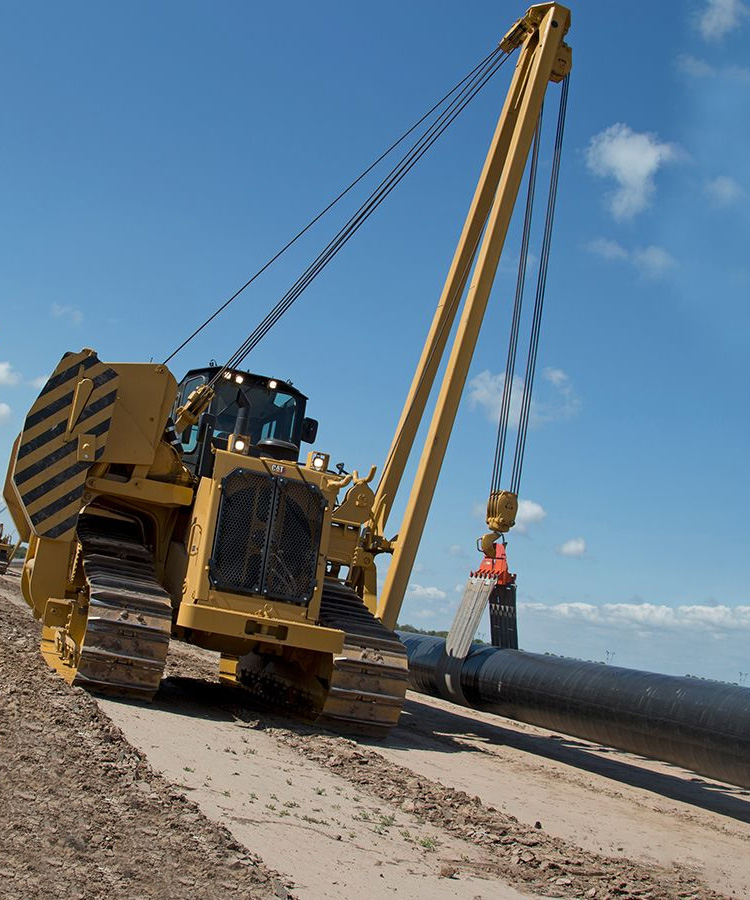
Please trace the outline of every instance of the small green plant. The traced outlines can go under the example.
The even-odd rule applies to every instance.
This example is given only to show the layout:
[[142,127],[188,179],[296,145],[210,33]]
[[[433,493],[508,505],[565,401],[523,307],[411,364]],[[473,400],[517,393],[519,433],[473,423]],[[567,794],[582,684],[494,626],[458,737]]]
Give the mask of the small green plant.
[[326,794],[326,788],[316,787],[315,789],[315,793],[320,796],[322,796]]
[[313,824],[328,825],[327,821],[322,819],[318,819],[314,817],[306,815],[304,815],[301,817],[303,821]]
[[429,837],[426,837],[418,839],[417,843],[426,850],[431,851],[436,850],[438,846],[438,842],[435,838]]
[[284,802],[283,806],[289,809],[298,808],[299,808],[300,804],[295,801],[291,800],[292,801],[288,801]]
[[186,772],[192,773],[196,770],[195,769],[188,766],[184,766],[183,769]]
[[274,811],[276,810],[276,805],[272,803],[265,804],[265,808]]

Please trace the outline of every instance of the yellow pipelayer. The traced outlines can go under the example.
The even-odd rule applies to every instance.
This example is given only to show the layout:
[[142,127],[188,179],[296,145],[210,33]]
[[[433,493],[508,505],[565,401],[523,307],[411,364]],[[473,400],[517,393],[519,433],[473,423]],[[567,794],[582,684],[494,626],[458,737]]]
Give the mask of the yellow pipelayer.
[[[246,685],[260,697],[333,725],[384,734],[398,719],[408,680],[405,649],[393,633],[474,348],[547,85],[564,77],[570,69],[570,50],[563,40],[569,26],[569,11],[556,3],[533,6],[500,42],[503,53],[520,49],[516,70],[377,492],[370,489],[374,468],[366,478],[330,473],[328,454],[312,452],[303,465],[298,460],[301,441],[314,441],[317,423],[304,416],[306,397],[286,382],[224,367],[191,370],[179,385],[165,365],[101,362],[92,349],[64,355],[30,411],[13,450],[3,493],[21,538],[29,542],[21,583],[24,597],[43,624],[42,650],[46,658],[65,679],[99,690],[149,699],[158,688],[171,636],[221,652],[221,678]],[[470,287],[399,539],[386,540],[384,530],[466,284]],[[507,495],[490,508],[490,528],[511,527],[516,495]],[[375,556],[395,552],[383,593],[378,597]]]

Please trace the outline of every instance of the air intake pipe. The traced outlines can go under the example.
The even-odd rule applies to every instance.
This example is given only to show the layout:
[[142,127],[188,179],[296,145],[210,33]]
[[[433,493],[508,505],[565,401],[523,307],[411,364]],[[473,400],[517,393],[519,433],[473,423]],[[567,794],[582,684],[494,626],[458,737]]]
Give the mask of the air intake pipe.
[[408,652],[411,689],[477,709],[637,754],[679,765],[702,775],[750,788],[750,689],[691,678],[670,676],[553,656],[473,645],[460,668],[445,653],[445,641],[439,638],[409,633],[398,633]]

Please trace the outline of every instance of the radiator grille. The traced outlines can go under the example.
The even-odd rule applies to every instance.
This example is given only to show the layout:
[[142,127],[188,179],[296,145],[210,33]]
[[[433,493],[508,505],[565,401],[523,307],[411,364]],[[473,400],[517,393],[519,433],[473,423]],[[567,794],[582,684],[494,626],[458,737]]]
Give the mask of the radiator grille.
[[237,469],[224,478],[212,555],[209,565],[209,580],[216,589],[235,593],[264,595],[270,599],[307,605],[315,589],[317,564],[325,507],[325,498],[317,486],[244,469]]
[[211,581],[218,589],[246,593],[261,593],[264,557],[274,504],[275,479],[267,475],[240,469],[236,469],[223,480],[222,491],[212,558],[210,564]]
[[290,602],[310,602],[315,585],[315,575],[324,513],[325,501],[322,494],[305,483],[293,481],[280,480],[273,528],[270,535],[265,587],[269,597]]

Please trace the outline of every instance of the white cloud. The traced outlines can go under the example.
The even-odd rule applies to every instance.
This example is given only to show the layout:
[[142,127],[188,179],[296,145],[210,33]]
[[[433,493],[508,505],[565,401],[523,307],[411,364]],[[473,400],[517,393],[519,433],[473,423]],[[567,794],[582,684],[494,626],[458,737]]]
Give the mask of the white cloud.
[[727,207],[740,200],[745,196],[745,191],[737,181],[729,176],[718,176],[707,181],[704,188],[706,194],[713,204],[720,207]]
[[480,518],[484,521],[486,514],[487,502],[480,502],[478,501],[474,503],[473,502],[471,512],[472,516]]
[[548,604],[532,602],[520,603],[521,608],[538,615],[544,615],[560,619],[586,622],[607,627],[624,626],[636,629],[647,628],[697,630],[750,630],[750,606],[729,607],[722,605],[683,605],[675,607],[649,603],[627,603],[595,605],[584,603],[570,603]]
[[586,152],[587,165],[592,173],[601,177],[614,179],[618,186],[609,199],[610,210],[616,220],[631,219],[648,206],[655,191],[654,178],[660,167],[676,158],[678,150],[673,145],[660,141],[655,134],[634,132],[627,124],[617,123],[592,137]]
[[654,245],[650,245],[644,248],[638,249],[633,252],[632,259],[633,263],[642,274],[650,278],[657,278],[663,275],[670,270],[676,267],[676,260],[664,249]]
[[557,387],[563,387],[569,384],[569,377],[562,369],[551,367],[546,367],[543,372],[543,377],[552,384]]
[[7,421],[9,418],[11,413],[11,409],[9,405],[4,402],[0,402],[0,423]]
[[708,0],[706,7],[698,20],[698,26],[703,38],[709,41],[716,41],[721,39],[738,26],[747,14],[747,7],[739,0]]
[[20,380],[20,374],[14,370],[10,362],[2,361],[0,364],[0,385],[7,386],[12,386],[18,384]]
[[606,260],[625,260],[630,256],[627,250],[615,241],[600,237],[593,240],[586,244],[586,249]]
[[451,544],[448,549],[448,554],[453,557],[458,558],[466,558],[467,554],[464,546],[460,544]]
[[558,549],[558,553],[564,556],[578,558],[582,557],[585,553],[587,548],[585,539],[580,537],[567,540]]
[[516,518],[516,523],[514,527],[516,531],[524,534],[528,532],[529,526],[540,523],[546,517],[547,513],[540,503],[522,498],[519,502],[518,512]]
[[629,250],[618,243],[604,238],[597,238],[585,245],[585,249],[608,261],[626,261],[635,267],[640,274],[648,278],[660,278],[677,266],[677,262],[671,254],[665,249],[656,245],[650,245]]
[[[546,368],[541,373],[542,380],[551,386],[552,390],[542,394],[537,389],[531,405],[530,418],[531,424],[537,426],[570,418],[579,412],[581,404],[569,377],[562,369]],[[494,374],[488,370],[484,370],[470,380],[468,388],[468,400],[471,408],[483,411],[487,419],[495,425],[500,417],[505,379],[505,373]],[[509,423],[511,427],[516,428],[520,417],[521,401],[523,390],[523,380],[515,375],[511,392]]]
[[537,424],[560,420],[568,419],[574,416],[580,411],[581,402],[574,389],[570,378],[562,369],[550,367],[545,367],[542,371],[542,379],[552,386],[554,390],[554,396],[540,397],[538,404],[532,401],[531,418],[532,423]]
[[84,317],[82,312],[78,309],[74,307],[66,305],[61,305],[56,302],[52,304],[51,311],[52,315],[56,318],[67,318],[74,324],[80,324],[83,320]]
[[688,54],[683,54],[678,57],[677,64],[680,70],[693,77],[700,78],[713,77],[716,73],[716,69],[704,60],[703,60]]
[[446,592],[434,586],[425,586],[415,583],[410,583],[407,592],[407,596],[414,599],[425,599],[436,600],[445,599]]
[[49,379],[49,375],[42,375],[44,376],[39,376],[29,381],[30,385],[38,390],[41,390]]
[[434,610],[430,608],[421,608],[417,609],[410,610],[409,615],[407,618],[411,617],[424,620],[432,618],[435,614]]
[[744,82],[750,81],[750,68],[731,64],[717,67],[702,59],[689,55],[680,55],[677,60],[678,68],[690,77],[705,79],[710,78],[724,78],[731,81]]
[[[468,394],[469,404],[472,409],[479,409],[484,412],[488,420],[496,424],[500,417],[505,379],[505,371],[495,375],[488,370],[483,370],[470,380]],[[509,421],[512,427],[517,427],[520,415],[523,381],[517,374],[513,380],[510,403]]]

